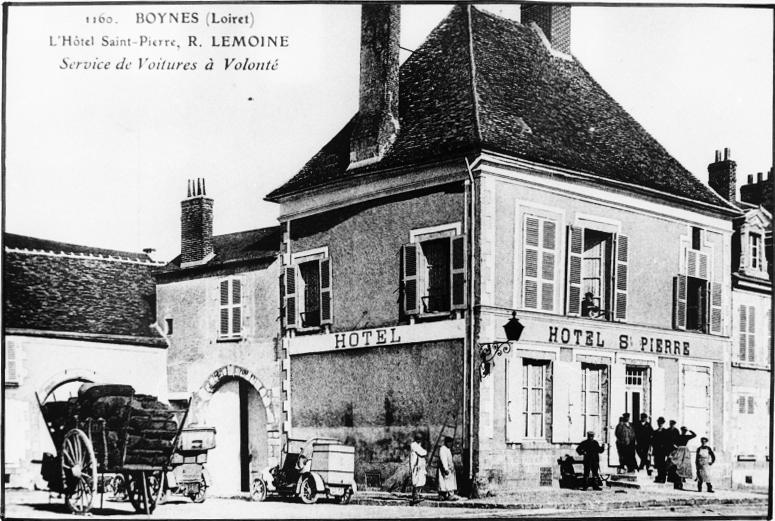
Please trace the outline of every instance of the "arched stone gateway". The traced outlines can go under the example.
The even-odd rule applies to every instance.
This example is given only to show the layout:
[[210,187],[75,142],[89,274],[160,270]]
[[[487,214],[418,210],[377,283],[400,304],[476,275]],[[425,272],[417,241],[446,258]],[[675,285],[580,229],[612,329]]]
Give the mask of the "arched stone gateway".
[[252,475],[268,465],[277,464],[280,451],[280,434],[273,403],[271,389],[267,388],[253,372],[244,367],[234,364],[227,364],[213,371],[193,395],[187,425],[211,426],[216,428],[216,448],[209,452],[207,466],[213,478],[213,487],[223,494],[248,490]]

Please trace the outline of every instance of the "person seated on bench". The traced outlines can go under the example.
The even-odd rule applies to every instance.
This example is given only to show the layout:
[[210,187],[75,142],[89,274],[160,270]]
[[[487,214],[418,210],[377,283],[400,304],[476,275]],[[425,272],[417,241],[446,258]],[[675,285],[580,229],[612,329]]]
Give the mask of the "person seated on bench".
[[595,433],[592,431],[587,431],[587,438],[579,444],[576,450],[578,454],[583,455],[584,480],[582,490],[587,490],[589,483],[589,476],[591,471],[593,477],[592,486],[594,490],[601,490],[599,485],[601,481],[599,473],[599,454],[605,451],[605,443],[601,445],[594,439]]

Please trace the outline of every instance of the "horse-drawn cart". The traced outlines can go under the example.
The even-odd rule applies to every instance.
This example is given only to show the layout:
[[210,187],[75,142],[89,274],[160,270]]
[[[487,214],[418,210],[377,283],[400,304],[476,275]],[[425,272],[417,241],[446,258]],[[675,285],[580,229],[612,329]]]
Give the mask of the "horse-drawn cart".
[[130,501],[136,511],[149,514],[154,510],[161,490],[163,472],[168,466],[188,411],[176,411],[152,396],[137,394],[131,386],[85,384],[79,389],[78,396],[65,401],[38,403],[58,454],[43,454],[41,473],[52,491],[63,494],[68,508],[75,513],[86,513],[91,509],[98,491],[98,474],[114,474],[122,476]]

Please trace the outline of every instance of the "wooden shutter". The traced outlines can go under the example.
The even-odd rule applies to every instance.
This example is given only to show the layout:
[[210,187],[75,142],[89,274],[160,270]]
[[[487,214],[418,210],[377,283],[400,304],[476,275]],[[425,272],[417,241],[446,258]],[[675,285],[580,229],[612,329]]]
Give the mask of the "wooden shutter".
[[609,445],[609,465],[614,466],[618,466],[618,453],[615,444],[615,428],[618,423],[618,419],[625,411],[625,382],[626,366],[623,364],[611,364],[609,412],[608,426],[609,424],[609,434],[608,438],[611,442]]
[[739,361],[745,361],[747,357],[747,333],[748,329],[747,320],[747,306],[741,304],[739,307]]
[[505,359],[506,367],[506,441],[508,443],[515,443],[521,440],[524,429],[522,422],[522,409],[524,406],[522,396],[522,358],[515,356],[509,356]]
[[451,309],[465,309],[466,305],[466,235],[458,235],[451,239],[450,257],[451,277],[450,283],[451,305]]
[[738,413],[741,414],[745,414],[746,406],[746,400],[745,396],[739,396],[738,399]]
[[722,334],[722,285],[718,282],[710,282],[708,285],[708,289],[710,297],[709,316],[710,332],[713,334]]
[[219,331],[221,336],[227,336],[229,332],[229,280],[224,280],[220,282],[220,327]]
[[541,291],[541,309],[545,311],[554,311],[554,285],[556,234],[556,225],[553,221],[547,220],[542,220],[541,247],[541,273],[540,277]]
[[284,269],[281,269],[280,274],[278,278],[279,284],[279,318],[281,322],[281,327],[285,327],[285,297],[285,282]]
[[561,361],[557,361],[552,364],[554,369],[553,380],[552,409],[552,443],[579,443],[583,437],[583,421],[581,407],[581,381],[582,373],[581,364]]
[[417,244],[410,243],[404,245],[402,249],[403,282],[404,298],[404,313],[407,315],[416,315],[419,311],[418,286],[418,248]]
[[755,362],[756,356],[755,352],[756,348],[755,329],[755,306],[748,306],[748,362]]
[[5,365],[5,383],[18,383],[19,379],[18,368],[18,347],[15,341],[6,340],[5,345],[6,350],[5,351],[6,356]]
[[660,416],[664,415],[665,407],[665,370],[657,366],[651,367],[651,412],[652,420]]
[[687,299],[687,275],[679,274],[674,279],[673,321],[675,330],[676,329],[686,330]]
[[568,226],[567,269],[567,314],[577,316],[581,314],[582,286],[582,265],[583,247],[584,229],[576,227]]
[[772,330],[773,326],[771,316],[771,308],[767,310],[766,319],[767,335],[768,355],[767,362],[771,367],[773,363],[772,356],[773,358],[773,353]]
[[332,290],[331,263],[329,258],[324,258],[319,262],[320,274],[320,290],[321,324],[323,325],[332,323]]
[[754,397],[752,396],[748,396],[747,399],[747,405],[748,405],[747,409],[747,413],[750,414],[754,414],[755,409],[754,408]]
[[614,319],[624,321],[627,317],[627,303],[628,281],[628,255],[629,251],[628,242],[628,237],[623,235],[618,235],[616,241],[616,249],[614,307]]
[[538,271],[539,267],[540,245],[540,220],[535,217],[526,215],[524,219],[523,228],[523,284],[522,288],[523,298],[523,307],[530,309],[539,309],[539,275]]
[[297,301],[296,288],[296,265],[285,266],[284,281],[285,279],[285,289],[284,294],[285,302],[284,306],[285,312],[285,322],[287,328],[297,328],[297,312],[296,305]]
[[230,307],[232,312],[231,321],[231,327],[232,325],[231,334],[234,335],[240,335],[242,328],[242,294],[241,281],[238,279],[231,279],[231,284],[232,286],[231,291],[232,299]]

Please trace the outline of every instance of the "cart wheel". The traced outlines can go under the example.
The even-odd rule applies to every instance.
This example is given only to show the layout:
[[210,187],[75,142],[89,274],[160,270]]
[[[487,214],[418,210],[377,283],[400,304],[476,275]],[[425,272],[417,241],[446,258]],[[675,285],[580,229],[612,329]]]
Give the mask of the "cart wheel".
[[267,487],[265,482],[260,478],[258,478],[253,481],[251,488],[251,500],[260,502],[265,500],[267,495]]
[[97,489],[97,464],[91,442],[84,432],[78,429],[72,429],[65,436],[62,444],[61,455],[61,466],[65,495],[65,502],[72,513],[85,514],[92,508]]
[[193,502],[198,504],[204,502],[206,498],[206,488],[207,488],[204,484],[200,484],[199,488],[198,488],[197,492],[191,492],[188,496]]
[[352,488],[348,487],[345,491],[343,495],[338,497],[336,501],[340,504],[345,505],[349,504],[353,494],[353,492]]
[[300,490],[299,497],[303,503],[308,504],[312,504],[316,502],[318,497],[315,488],[314,482],[312,478],[308,476],[309,477],[304,478],[301,484],[301,488]]
[[[152,513],[156,506],[156,498],[153,487],[154,482],[153,475],[146,475],[141,472],[135,472],[126,475],[127,489],[129,499],[136,512],[141,513],[146,513],[146,501],[148,508],[148,513]],[[146,481],[144,488],[142,480],[144,476]],[[158,484],[156,490],[158,493]]]

